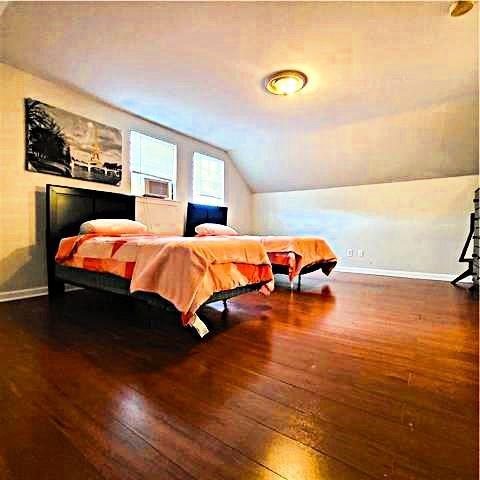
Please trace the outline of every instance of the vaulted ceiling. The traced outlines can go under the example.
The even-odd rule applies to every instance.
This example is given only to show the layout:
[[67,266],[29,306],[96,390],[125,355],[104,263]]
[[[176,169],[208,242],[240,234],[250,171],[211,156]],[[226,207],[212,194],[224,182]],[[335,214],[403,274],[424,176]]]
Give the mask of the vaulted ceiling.
[[[448,2],[269,2],[222,3],[64,2],[37,2],[10,2],[3,14],[4,61],[35,74],[79,88],[110,103],[226,149],[254,191],[278,191],[469,174],[478,171],[478,7],[463,17],[453,18],[448,15]],[[288,97],[272,96],[264,91],[262,81],[267,74],[283,68],[298,68],[307,74],[310,82],[299,94]]]

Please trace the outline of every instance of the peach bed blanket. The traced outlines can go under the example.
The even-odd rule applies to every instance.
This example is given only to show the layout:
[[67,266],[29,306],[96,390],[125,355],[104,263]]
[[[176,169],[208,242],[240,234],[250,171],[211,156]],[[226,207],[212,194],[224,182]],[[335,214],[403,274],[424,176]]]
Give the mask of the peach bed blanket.
[[[332,270],[337,259],[335,254],[326,241],[319,237],[281,236],[247,236],[241,238],[248,238],[259,239],[267,252],[270,260],[272,264],[278,264],[288,266],[289,272],[289,279],[292,281],[299,273],[303,267],[318,263],[332,263]],[[324,273],[329,274],[331,270],[326,269]]]
[[206,237],[202,238],[168,237],[151,234],[141,235],[108,235],[89,234],[62,239],[56,257],[57,263],[67,266],[81,268],[94,271],[111,273],[131,280],[130,287],[131,292],[141,291],[155,293],[171,302],[182,314],[182,323],[187,326],[192,320],[198,308],[216,292],[227,290],[255,283],[268,282],[266,286],[262,287],[261,292],[267,294],[273,289],[273,275],[268,256],[258,239],[241,237],[234,240],[223,237]]

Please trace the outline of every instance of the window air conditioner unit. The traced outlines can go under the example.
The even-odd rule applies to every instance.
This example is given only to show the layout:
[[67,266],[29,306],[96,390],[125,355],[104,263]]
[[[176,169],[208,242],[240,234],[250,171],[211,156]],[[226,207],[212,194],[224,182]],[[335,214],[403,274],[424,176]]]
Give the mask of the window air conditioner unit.
[[172,182],[168,180],[160,179],[151,179],[145,178],[145,191],[144,196],[150,197],[154,197],[164,199],[172,199],[173,194],[172,187]]

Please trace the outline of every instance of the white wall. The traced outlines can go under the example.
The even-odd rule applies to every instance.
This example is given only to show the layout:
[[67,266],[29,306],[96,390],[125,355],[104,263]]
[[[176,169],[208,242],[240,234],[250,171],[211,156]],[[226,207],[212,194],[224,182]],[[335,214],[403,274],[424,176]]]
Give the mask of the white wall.
[[[130,187],[128,153],[128,131],[132,129],[178,144],[178,162],[177,203],[137,200],[137,216],[157,232],[182,234],[187,201],[192,197],[192,158],[194,150],[212,155],[225,160],[226,190],[226,202],[229,207],[229,223],[242,232],[249,233],[251,229],[252,196],[250,190],[238,173],[227,153],[219,149],[107,105],[89,96],[44,80],[0,63],[0,274],[0,292],[46,285],[46,274],[44,246],[45,214],[45,184],[52,183],[70,186],[129,193]],[[122,130],[123,142],[123,176],[121,186],[117,187],[25,171],[24,98],[30,97]]]
[[[254,229],[256,233],[271,234],[285,234],[320,235],[328,241],[341,259],[339,265],[346,267],[358,267],[442,274],[454,274],[462,272],[467,264],[458,264],[458,257],[464,244],[469,224],[469,213],[473,211],[473,194],[478,185],[478,176],[463,176],[446,178],[302,191],[254,194]],[[355,257],[347,257],[347,248],[354,249]],[[358,249],[363,249],[366,255],[359,258],[356,254]]]

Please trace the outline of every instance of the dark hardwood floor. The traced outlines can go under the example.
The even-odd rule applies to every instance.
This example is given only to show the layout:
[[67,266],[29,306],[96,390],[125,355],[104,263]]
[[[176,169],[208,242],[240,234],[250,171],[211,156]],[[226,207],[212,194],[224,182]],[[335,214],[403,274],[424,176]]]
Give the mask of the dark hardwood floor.
[[[0,479],[113,479],[319,479],[472,480],[478,478],[478,304],[464,288],[455,288],[447,283],[334,273],[331,280],[316,274],[304,278],[302,293],[290,292],[287,283],[279,277],[276,291],[269,299],[252,293],[229,301],[229,312],[222,313],[222,303],[203,309],[212,333],[203,342],[163,314],[112,295],[77,290],[50,304],[47,297],[0,304]],[[151,330],[148,326],[153,319],[157,325]]]

